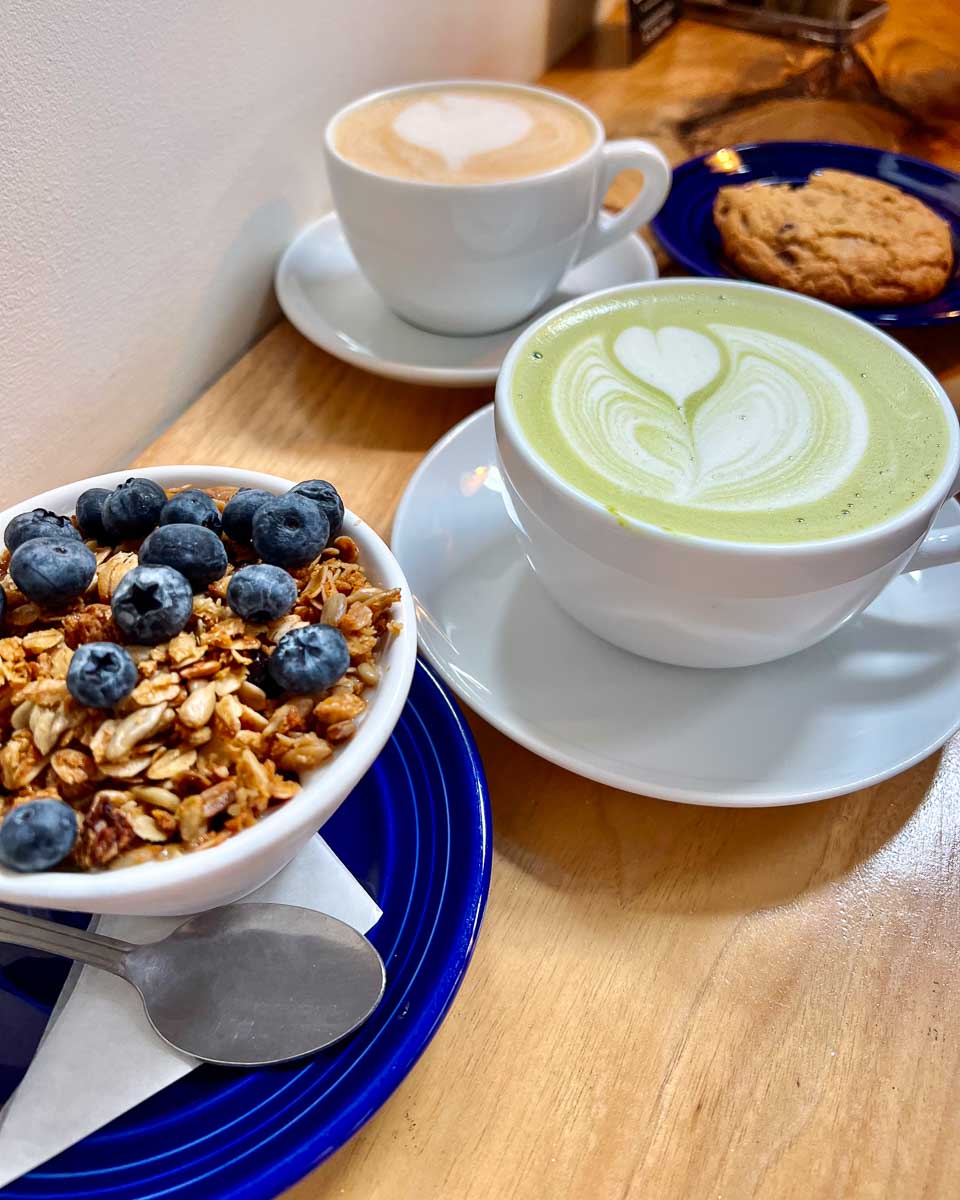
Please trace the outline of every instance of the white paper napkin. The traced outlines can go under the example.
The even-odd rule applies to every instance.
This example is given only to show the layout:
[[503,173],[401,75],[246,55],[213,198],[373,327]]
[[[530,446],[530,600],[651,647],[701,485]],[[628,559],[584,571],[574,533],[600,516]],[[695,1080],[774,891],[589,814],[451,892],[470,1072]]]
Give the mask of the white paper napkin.
[[[140,998],[130,985],[106,972],[79,966],[72,971],[29,1070],[0,1114],[0,1188],[26,1173],[193,1070],[199,1061],[170,1047],[154,1033],[143,1012]],[[365,934],[379,919],[382,911],[318,835],[285,870],[246,899],[299,905],[328,913]],[[103,916],[93,928],[103,934],[136,943],[149,942],[163,937],[186,918],[139,918]]]

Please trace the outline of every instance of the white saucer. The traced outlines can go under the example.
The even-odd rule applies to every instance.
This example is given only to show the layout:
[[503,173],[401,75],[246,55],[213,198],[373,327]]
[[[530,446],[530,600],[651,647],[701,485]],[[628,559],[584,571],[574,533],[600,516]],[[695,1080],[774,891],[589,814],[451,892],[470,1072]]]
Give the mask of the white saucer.
[[[333,212],[305,229],[286,250],[276,269],[275,286],[280,305],[290,321],[304,336],[331,354],[373,373],[409,382],[445,386],[492,386],[506,351],[527,322],[491,336],[457,338],[428,333],[404,322],[387,308],[360,271],[347,244],[337,217]],[[623,283],[656,279],[659,273],[651,250],[639,236],[630,236],[570,271],[541,312],[587,293]]]
[[[495,462],[492,405],[463,421],[434,447],[408,485],[395,519],[392,545],[416,597],[421,650],[459,697],[504,734],[543,757],[591,779],[637,793],[681,802],[758,807],[797,803],[851,792],[897,774],[935,752],[960,725],[960,564],[901,575],[865,613],[822,644],[782,661],[743,669],[697,670],[666,666],[628,655],[588,633],[552,603],[527,565],[502,505]],[[938,523],[960,524],[960,505],[950,500]]]

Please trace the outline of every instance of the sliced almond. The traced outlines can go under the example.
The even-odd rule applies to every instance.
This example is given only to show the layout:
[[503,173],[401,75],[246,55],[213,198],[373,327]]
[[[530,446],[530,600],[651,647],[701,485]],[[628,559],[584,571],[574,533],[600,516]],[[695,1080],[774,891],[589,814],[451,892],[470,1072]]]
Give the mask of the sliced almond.
[[214,724],[217,733],[226,737],[234,737],[239,733],[241,726],[241,704],[232,693],[223,696],[216,702]]
[[181,632],[168,642],[168,658],[176,666],[185,666],[198,661],[203,657],[203,651],[200,647],[195,636],[188,632]]
[[198,729],[208,725],[213,715],[217,697],[216,688],[214,682],[206,682],[191,692],[178,709],[178,717],[183,724],[192,729]]
[[180,800],[174,793],[160,786],[140,785],[131,789],[131,795],[141,804],[174,812],[179,808]]
[[266,705],[267,701],[267,697],[263,689],[249,681],[248,679],[244,679],[238,691],[238,697],[242,703],[258,711],[262,710]]
[[245,679],[245,671],[240,667],[221,670],[214,680],[216,691],[218,697],[235,693],[239,691]]
[[197,750],[191,747],[176,747],[165,751],[156,756],[146,771],[147,778],[153,780],[176,779],[185,774],[193,768],[197,760]]
[[117,761],[108,761],[101,765],[101,769],[104,775],[112,779],[133,779],[143,774],[151,764],[151,755],[147,753],[133,756]]
[[56,708],[41,708],[35,706],[30,714],[29,725],[35,745],[42,755],[48,755],[54,749],[60,736],[71,724],[71,720],[63,705]]
[[25,635],[22,641],[25,650],[31,653],[38,653],[49,650],[62,643],[64,639],[62,629],[46,629],[31,632]]
[[106,759],[110,761],[118,761],[127,757],[130,751],[137,743],[146,739],[159,729],[164,722],[168,710],[165,703],[157,703],[137,710],[124,718],[116,725],[106,751]]
[[153,843],[160,843],[168,841],[168,834],[161,830],[152,816],[139,810],[128,813],[128,818],[135,834],[143,841]]
[[151,677],[144,679],[136,686],[131,694],[130,699],[140,707],[151,707],[159,704],[175,702],[182,693],[179,677],[175,674],[168,672],[158,672]]

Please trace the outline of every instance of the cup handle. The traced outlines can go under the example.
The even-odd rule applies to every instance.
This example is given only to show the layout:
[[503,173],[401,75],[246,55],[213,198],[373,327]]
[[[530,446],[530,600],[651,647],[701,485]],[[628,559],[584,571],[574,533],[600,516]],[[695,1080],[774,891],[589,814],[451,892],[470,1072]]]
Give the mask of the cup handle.
[[916,571],[960,561],[960,524],[946,528],[931,530],[921,543],[902,571]]
[[[960,560],[960,524],[943,528],[930,530],[906,565],[902,568],[902,572],[920,570],[935,566],[951,564]],[[944,505],[953,495],[960,499],[960,470],[959,470]]]
[[[672,174],[668,160],[655,145],[640,139],[622,139],[606,142],[602,148],[603,161],[600,172],[597,202],[597,211],[592,224],[587,230],[576,261],[580,262],[592,256],[631,233],[651,219],[660,209],[670,189]],[[611,217],[602,210],[602,201],[614,179],[622,172],[629,169],[637,169],[643,172],[644,178],[640,194],[620,212]]]

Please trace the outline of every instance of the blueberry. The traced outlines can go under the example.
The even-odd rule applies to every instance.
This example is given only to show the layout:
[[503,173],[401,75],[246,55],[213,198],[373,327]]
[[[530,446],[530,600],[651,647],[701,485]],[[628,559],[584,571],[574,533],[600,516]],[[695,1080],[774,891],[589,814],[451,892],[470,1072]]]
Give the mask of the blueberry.
[[70,806],[53,797],[39,797],[19,805],[8,812],[0,827],[0,862],[16,871],[29,872],[46,870],[59,864],[70,852],[76,841],[78,826],[76,814]]
[[22,513],[12,518],[6,527],[4,535],[4,541],[7,548],[11,553],[28,540],[39,538],[61,537],[70,540],[81,541],[81,536],[68,517],[61,516],[42,508],[37,508],[29,512]]
[[290,612],[297,598],[297,586],[288,572],[279,567],[266,564],[258,564],[242,568],[233,574],[228,585],[226,597],[227,602],[234,612],[245,620],[261,624],[280,618]]
[[84,538],[102,542],[106,540],[106,534],[103,523],[103,505],[111,493],[108,489],[98,488],[91,488],[86,490],[78,497],[76,505],[76,518],[81,532]]
[[222,524],[224,533],[240,544],[249,545],[252,538],[252,523],[255,512],[264,502],[273,498],[273,494],[261,489],[242,488],[228,502],[222,514]]
[[251,661],[247,669],[247,678],[250,683],[260,688],[269,699],[276,699],[284,695],[284,690],[274,679],[269,670],[270,656],[260,649],[244,651]]
[[326,545],[329,537],[329,523],[324,513],[316,503],[299,494],[288,493],[264,502],[256,511],[253,521],[253,546],[260,558],[267,562],[286,567],[302,567],[312,561]]
[[221,519],[220,512],[214,500],[206,493],[198,489],[188,489],[175,495],[167,501],[160,513],[160,525],[179,524],[193,524],[202,526],[219,535],[221,528]]
[[21,544],[10,558],[9,573],[17,587],[31,600],[43,606],[57,606],[82,594],[92,582],[96,571],[96,557],[81,541],[71,541],[58,537],[34,538]]
[[138,556],[141,564],[171,567],[187,578],[195,590],[201,590],[224,575],[227,567],[227,554],[221,539],[211,530],[199,525],[179,523],[163,525],[150,534],[141,545]]
[[112,642],[92,642],[79,645],[73,654],[67,674],[67,687],[71,695],[81,704],[96,708],[110,708],[131,693],[138,681],[139,675],[136,664],[124,648]]
[[297,484],[290,490],[295,493],[304,495],[313,500],[321,507],[329,522],[329,539],[335,538],[341,530],[344,517],[344,506],[341,498],[335,487],[327,481],[321,480],[307,480]]
[[108,539],[113,543],[145,536],[158,525],[161,511],[167,500],[163,487],[151,480],[140,477],[131,477],[121,484],[105,499],[102,509],[103,524]]
[[125,637],[132,642],[140,644],[154,644],[168,640],[183,630],[192,614],[193,598],[191,585],[184,575],[167,566],[145,566],[141,565],[129,571],[123,576],[114,593],[111,604],[114,621]]
[[350,665],[350,656],[344,636],[335,626],[321,624],[314,624],[295,629],[283,635],[270,659],[270,671],[275,681],[287,692],[293,694],[311,694],[325,690],[342,677]]
[[6,601],[6,592],[0,587],[0,623],[2,623],[6,613],[7,602]]

